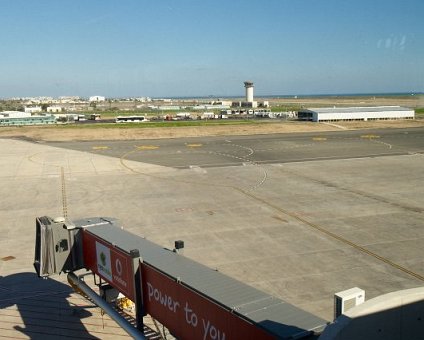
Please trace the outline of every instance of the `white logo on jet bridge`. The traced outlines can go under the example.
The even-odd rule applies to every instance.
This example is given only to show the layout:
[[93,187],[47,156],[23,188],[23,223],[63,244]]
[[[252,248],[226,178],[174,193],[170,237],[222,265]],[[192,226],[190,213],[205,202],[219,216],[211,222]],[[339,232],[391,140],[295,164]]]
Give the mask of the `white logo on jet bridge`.
[[115,267],[116,271],[119,276],[122,276],[122,270],[123,272],[122,264],[119,258],[115,260]]
[[98,273],[106,279],[112,282],[112,273],[111,264],[110,249],[102,244],[96,241],[96,249],[97,267]]

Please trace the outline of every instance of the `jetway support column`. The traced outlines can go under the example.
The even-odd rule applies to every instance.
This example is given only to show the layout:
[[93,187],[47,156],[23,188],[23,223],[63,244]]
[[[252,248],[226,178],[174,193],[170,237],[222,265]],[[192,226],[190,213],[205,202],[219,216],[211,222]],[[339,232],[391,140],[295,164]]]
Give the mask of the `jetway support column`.
[[144,329],[144,325],[143,318],[146,314],[144,307],[143,300],[142,282],[141,275],[141,267],[140,265],[143,261],[140,255],[140,250],[136,249],[129,251],[133,261],[132,266],[133,264],[133,271],[135,286],[135,296],[136,298],[134,302],[135,303],[136,323],[137,329],[142,333]]

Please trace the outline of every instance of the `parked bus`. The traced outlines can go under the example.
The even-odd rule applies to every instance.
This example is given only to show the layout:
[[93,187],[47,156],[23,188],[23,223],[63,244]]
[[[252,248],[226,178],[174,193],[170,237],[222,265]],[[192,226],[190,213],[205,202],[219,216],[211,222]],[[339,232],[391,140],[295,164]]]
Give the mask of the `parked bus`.
[[145,116],[117,116],[115,122],[118,123],[135,123],[144,122],[148,121]]

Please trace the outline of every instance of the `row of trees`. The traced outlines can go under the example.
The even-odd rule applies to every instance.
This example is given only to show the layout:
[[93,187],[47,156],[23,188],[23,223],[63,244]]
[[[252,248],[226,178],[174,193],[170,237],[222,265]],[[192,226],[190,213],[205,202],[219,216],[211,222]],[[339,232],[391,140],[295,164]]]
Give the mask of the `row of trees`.
[[22,103],[16,101],[10,100],[0,100],[0,111],[24,111],[24,105],[22,105]]

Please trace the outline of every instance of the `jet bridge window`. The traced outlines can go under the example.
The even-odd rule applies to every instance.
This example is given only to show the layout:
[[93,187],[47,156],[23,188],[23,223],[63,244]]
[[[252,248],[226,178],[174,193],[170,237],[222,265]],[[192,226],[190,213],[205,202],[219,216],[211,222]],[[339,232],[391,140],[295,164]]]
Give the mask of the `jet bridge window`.
[[61,239],[56,245],[55,249],[57,254],[58,253],[68,251],[69,247],[68,244],[68,240],[66,239]]

